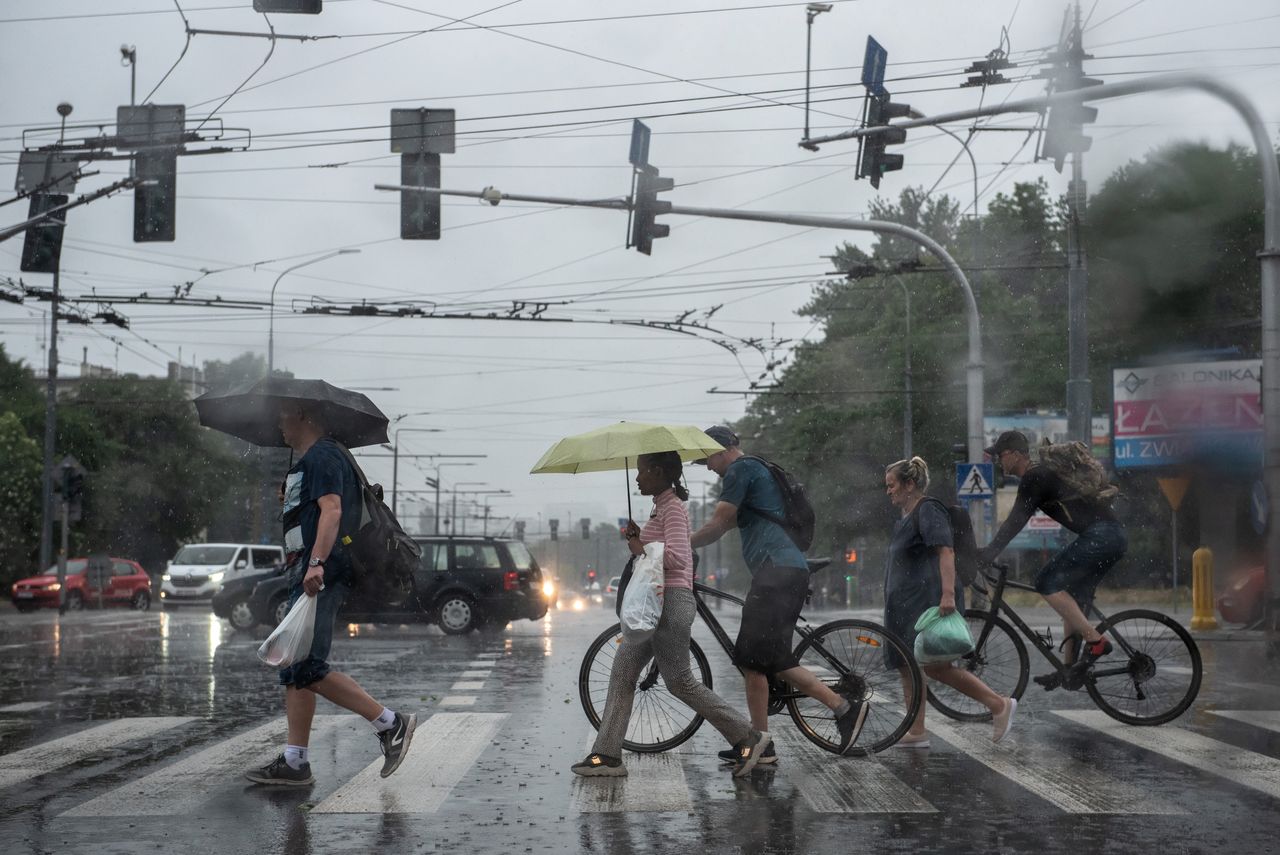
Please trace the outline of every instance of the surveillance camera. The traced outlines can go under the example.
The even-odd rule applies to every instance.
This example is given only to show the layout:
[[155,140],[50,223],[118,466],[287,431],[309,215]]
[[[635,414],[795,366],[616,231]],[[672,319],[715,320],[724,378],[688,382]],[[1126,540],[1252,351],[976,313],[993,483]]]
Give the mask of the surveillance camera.
[[810,13],[824,13],[832,11],[834,5],[830,3],[809,3],[806,8]]

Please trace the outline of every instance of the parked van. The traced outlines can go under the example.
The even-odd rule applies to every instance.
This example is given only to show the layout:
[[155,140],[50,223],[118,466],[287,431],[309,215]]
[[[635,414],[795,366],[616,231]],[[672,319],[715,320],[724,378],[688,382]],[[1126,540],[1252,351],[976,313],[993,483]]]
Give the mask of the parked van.
[[213,596],[224,582],[242,576],[270,570],[285,561],[283,547],[264,545],[213,543],[183,545],[169,563],[162,578],[161,597],[166,608],[190,604],[209,605]]

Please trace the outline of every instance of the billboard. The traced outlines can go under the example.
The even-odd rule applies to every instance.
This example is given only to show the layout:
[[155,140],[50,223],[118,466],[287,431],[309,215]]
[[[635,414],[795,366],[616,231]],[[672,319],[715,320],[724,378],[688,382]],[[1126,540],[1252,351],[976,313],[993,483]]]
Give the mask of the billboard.
[[1117,469],[1173,466],[1193,460],[1244,469],[1260,467],[1262,454],[1261,359],[1242,359],[1113,369],[1113,434],[1114,464]]
[[[1008,430],[1018,430],[1024,434],[1033,448],[1046,440],[1050,443],[1060,443],[1068,441],[1068,421],[1065,413],[1033,413],[1003,416],[985,416],[984,421],[984,447],[990,447],[1001,433]],[[1109,416],[1092,416],[1091,423],[1091,450],[1095,458],[1109,460],[1111,456],[1111,432]]]

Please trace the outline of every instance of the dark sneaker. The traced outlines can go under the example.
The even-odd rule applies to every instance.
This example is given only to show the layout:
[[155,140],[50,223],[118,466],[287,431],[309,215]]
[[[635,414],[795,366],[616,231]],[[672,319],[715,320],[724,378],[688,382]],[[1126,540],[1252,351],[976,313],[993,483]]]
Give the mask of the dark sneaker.
[[1086,643],[1080,649],[1079,660],[1068,668],[1068,681],[1078,683],[1083,682],[1086,675],[1098,659],[1111,653],[1113,649],[1112,643],[1104,638],[1094,642]]
[[410,746],[413,734],[416,727],[416,714],[411,714],[407,717],[397,712],[395,716],[395,721],[392,727],[378,735],[384,757],[384,765],[380,774],[382,778],[389,777],[400,765]]
[[593,753],[580,762],[573,765],[570,770],[579,776],[588,777],[625,777],[628,773],[620,758]]
[[[771,740],[768,746],[761,751],[758,761],[758,765],[773,765],[777,763],[778,759],[775,748],[775,743]],[[735,764],[738,762],[738,747],[732,747],[718,752],[719,759],[726,763]]]
[[772,741],[771,735],[767,732],[753,731],[746,740],[735,747],[736,752],[734,777],[743,777],[748,775],[759,762],[764,752],[770,745]]
[[851,701],[849,710],[844,715],[837,717],[836,722],[840,737],[839,753],[845,755],[852,748],[861,733],[869,707],[868,703],[863,701]]
[[1063,680],[1061,673],[1055,671],[1051,673],[1035,676],[1033,679],[1035,683],[1043,687],[1047,692],[1058,688],[1062,686]]
[[253,769],[245,773],[245,777],[253,783],[265,785],[298,786],[308,786],[314,784],[315,779],[312,775],[310,763],[303,763],[299,769],[291,768],[282,754],[264,767]]

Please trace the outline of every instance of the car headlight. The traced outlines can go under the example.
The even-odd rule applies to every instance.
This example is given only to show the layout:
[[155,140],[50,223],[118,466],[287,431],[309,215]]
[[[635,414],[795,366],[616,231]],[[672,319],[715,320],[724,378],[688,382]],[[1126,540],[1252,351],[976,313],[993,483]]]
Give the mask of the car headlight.
[[542,584],[542,592],[545,598],[551,598],[555,592],[555,584],[550,580],[545,580]]
[[61,590],[62,585],[58,583],[54,583],[48,586],[48,590],[53,591],[57,591]]
[[161,578],[162,578],[162,581],[166,581],[166,582],[171,580],[171,574],[167,573],[164,573]]
[[215,584],[221,583],[221,582],[225,576],[225,571],[222,571],[211,574],[208,578],[208,581]]

